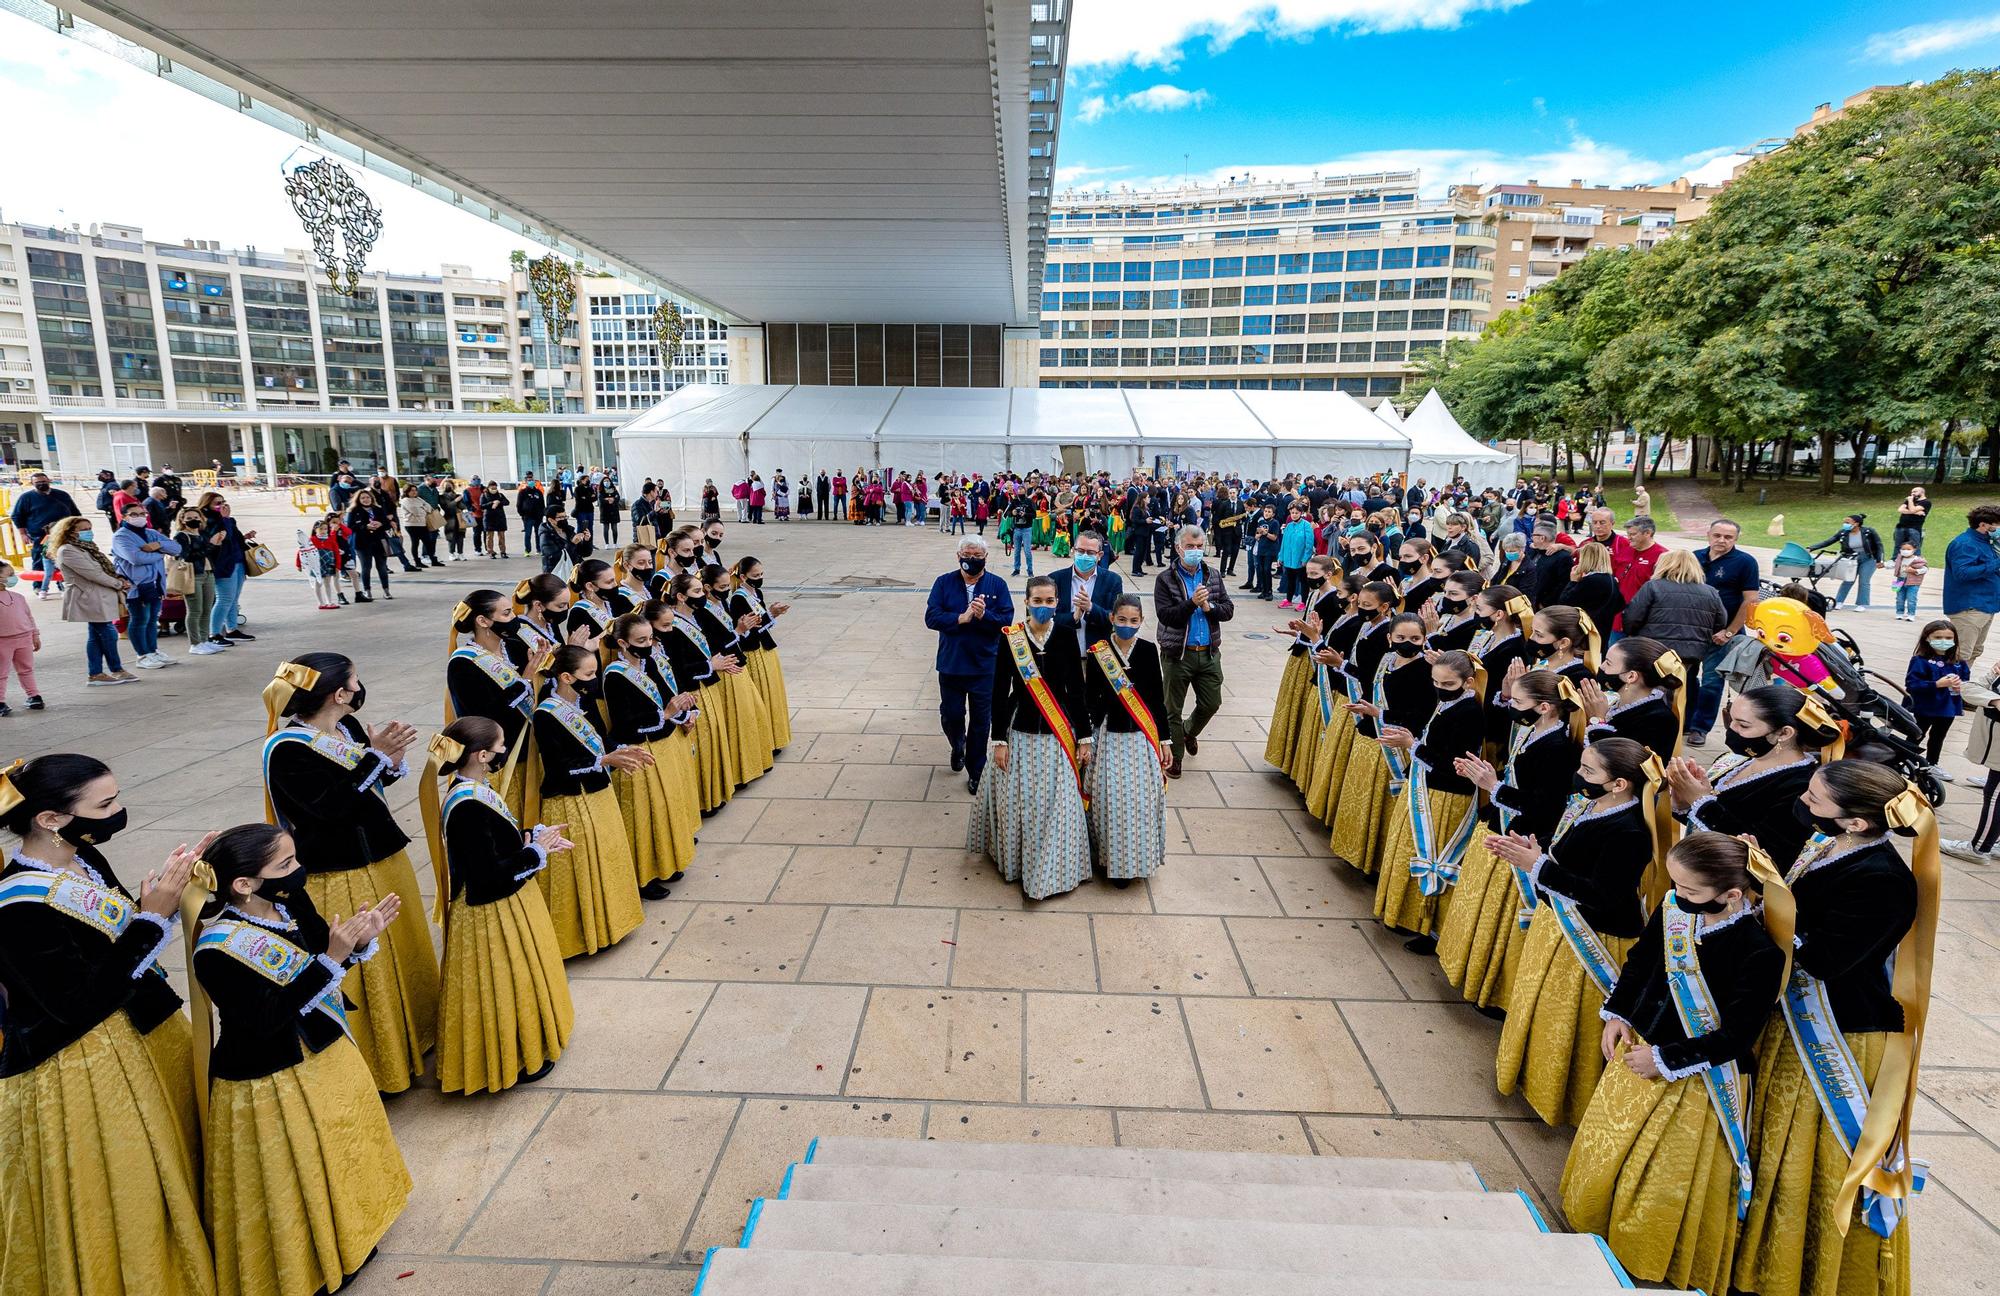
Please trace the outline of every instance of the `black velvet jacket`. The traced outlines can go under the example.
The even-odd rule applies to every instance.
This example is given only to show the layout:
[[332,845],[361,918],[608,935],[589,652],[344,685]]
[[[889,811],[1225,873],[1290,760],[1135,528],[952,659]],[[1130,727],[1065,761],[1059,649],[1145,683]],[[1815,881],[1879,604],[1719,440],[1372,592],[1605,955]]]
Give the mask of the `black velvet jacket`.
[[210,1060],[210,1080],[252,1080],[275,1074],[336,1043],[344,1034],[338,1021],[312,1005],[324,991],[342,981],[345,969],[354,965],[365,950],[338,966],[325,956],[329,927],[302,889],[281,906],[291,925],[265,923],[233,910],[225,910],[224,917],[249,925],[318,957],[303,967],[290,983],[281,986],[234,956],[216,948],[199,949],[193,957],[193,972],[213,1003],[220,1025]]
[[1416,758],[1426,766],[1426,781],[1433,790],[1470,795],[1475,786],[1456,772],[1455,761],[1457,757],[1478,755],[1483,747],[1485,722],[1477,698],[1468,690],[1461,700],[1439,703],[1426,725],[1420,731],[1420,740],[1414,751]]
[[1680,736],[1680,722],[1664,696],[1653,696],[1613,713],[1607,720],[1592,722],[1587,732],[1588,741],[1610,736],[1626,737],[1639,742],[1664,761],[1671,759]]
[[[533,722],[535,740],[542,759],[541,793],[544,797],[579,795],[610,787],[610,772],[601,766],[599,755],[593,752],[553,713],[537,708]],[[584,699],[578,709],[593,729],[603,736],[603,725],[596,706]]]
[[1720,1019],[1719,1029],[1690,1040],[1674,1006],[1664,963],[1663,910],[1654,912],[1627,958],[1604,1012],[1627,1022],[1645,1042],[1659,1049],[1659,1060],[1669,1073],[1677,1075],[1732,1061],[1747,1070],[1755,1065],[1754,1050],[1782,986],[1783,956],[1766,931],[1759,913],[1751,912],[1696,935],[1697,955],[1702,976],[1715,1000]]
[[[1126,659],[1126,671],[1140,700],[1151,714],[1157,735],[1165,742],[1167,726],[1162,667],[1158,646],[1144,639],[1135,639],[1122,646]],[[1091,733],[1100,727],[1119,733],[1140,731],[1115,695],[1101,667],[1092,656],[1086,655],[1080,664],[1086,680],[1086,705]]]
[[1794,861],[1811,831],[1798,820],[1793,805],[1803,794],[1819,764],[1812,760],[1795,765],[1737,778],[1683,814],[1675,815],[1691,829],[1716,831],[1731,835],[1752,835],[1774,861]]
[[1500,831],[1499,810],[1502,806],[1514,815],[1508,830],[1523,835],[1532,835],[1544,843],[1549,842],[1571,792],[1582,752],[1564,727],[1558,727],[1529,742],[1513,757],[1513,787],[1503,781],[1492,793],[1492,803],[1482,816],[1495,831]]
[[[757,627],[743,637],[743,646],[749,651],[768,651],[776,648],[776,643],[771,631],[774,619],[765,607],[754,605],[748,594],[741,588],[731,594],[727,603],[731,619],[756,614],[760,618]],[[757,602],[762,603],[761,594]]]
[[1826,984],[1829,1004],[1842,1032],[1901,1031],[1904,1021],[1900,1004],[1893,998],[1888,959],[1916,919],[1917,889],[1914,875],[1887,836],[1848,854],[1809,868],[1791,885],[1798,910],[1794,963]]
[[[285,741],[270,747],[266,762],[267,788],[281,825],[293,836],[298,862],[310,872],[333,872],[359,868],[388,858],[407,846],[409,839],[395,821],[385,796],[375,789],[387,787],[406,771],[372,748],[364,752],[352,770],[303,741]],[[368,735],[358,720],[349,715],[338,722],[342,738],[366,748]]]
[[[1081,656],[1074,637],[1052,631],[1045,646],[1033,650],[1037,668],[1046,680],[1053,697],[1079,739],[1089,736]],[[1019,674],[1004,638],[997,653],[992,695],[992,742],[1006,742],[1011,732],[1046,733],[1051,732]]]
[[1534,867],[1533,878],[1539,890],[1560,894],[1576,902],[1580,916],[1599,935],[1634,939],[1642,933],[1646,919],[1640,886],[1653,858],[1654,843],[1637,800],[1626,805],[1595,818],[1580,818],[1552,845],[1544,842],[1544,858]]
[[447,687],[455,713],[459,716],[479,716],[502,725],[506,743],[512,745],[528,722],[528,711],[522,708],[524,703],[531,707],[532,690],[526,676],[503,688],[476,661],[454,655],[447,663]]
[[[450,803],[444,817],[443,833],[453,900],[462,896],[467,904],[475,906],[493,903],[517,893],[546,863],[543,853],[526,844],[522,831],[508,815],[500,813],[474,796]],[[453,780],[447,793],[461,786],[465,780]]]

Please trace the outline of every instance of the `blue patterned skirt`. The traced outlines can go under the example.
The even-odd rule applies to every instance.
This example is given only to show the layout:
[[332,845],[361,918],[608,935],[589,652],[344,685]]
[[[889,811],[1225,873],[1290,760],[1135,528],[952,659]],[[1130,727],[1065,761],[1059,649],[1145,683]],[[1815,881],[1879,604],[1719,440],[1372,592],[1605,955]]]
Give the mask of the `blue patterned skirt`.
[[1086,767],[1086,785],[1090,793],[1089,828],[1097,858],[1110,878],[1149,878],[1162,864],[1166,846],[1164,822],[1165,796],[1161,763],[1145,734],[1098,729],[1092,761]]
[[969,821],[967,851],[985,854],[995,862],[1005,880],[1018,883],[1031,900],[1066,893],[1088,879],[1092,870],[1089,833],[1077,779],[1059,740],[1051,734],[1015,732],[1009,736],[1009,769],[989,763],[981,782],[980,800]]

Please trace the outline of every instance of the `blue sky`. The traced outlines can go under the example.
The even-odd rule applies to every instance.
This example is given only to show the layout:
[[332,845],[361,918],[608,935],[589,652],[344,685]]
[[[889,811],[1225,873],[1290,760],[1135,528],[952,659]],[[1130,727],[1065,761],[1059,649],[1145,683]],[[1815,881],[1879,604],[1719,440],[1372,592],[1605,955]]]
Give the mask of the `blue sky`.
[[1583,0],[1074,0],[1070,82],[1057,161],[1062,183],[1097,188],[1249,173],[1263,179],[1417,165],[1430,192],[1464,180],[1628,183],[1727,177],[1736,150],[1788,132],[1815,107],[1870,85],[1930,78],[1950,69],[2000,64],[2000,4],[1766,0],[1658,6]]

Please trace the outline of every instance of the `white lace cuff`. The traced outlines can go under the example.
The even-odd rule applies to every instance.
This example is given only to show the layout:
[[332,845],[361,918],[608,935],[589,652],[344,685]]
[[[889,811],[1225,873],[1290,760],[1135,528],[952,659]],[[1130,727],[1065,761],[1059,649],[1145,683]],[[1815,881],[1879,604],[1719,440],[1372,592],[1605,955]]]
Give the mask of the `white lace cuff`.
[[1651,1049],[1653,1060],[1662,1080],[1675,1081],[1702,1073],[1710,1068],[1712,1064],[1706,1061],[1699,1062],[1687,1068],[1677,1070],[1670,1068],[1664,1063],[1660,1048],[1656,1046]]
[[662,732],[667,726],[669,721],[663,717],[656,725],[648,727],[641,727],[636,731],[642,734],[656,734]]
[[1544,851],[1529,867],[1528,874],[1530,883],[1540,888],[1539,874],[1545,864],[1551,862],[1551,856]]
[[1600,1006],[1599,1013],[1600,1020],[1607,1022],[1616,1021],[1625,1025],[1629,1028],[1633,1025],[1628,1019],[1621,1015],[1611,1011],[1608,1007]]
[[137,979],[152,969],[161,954],[170,942],[179,924],[178,916],[170,918],[142,910],[134,910],[133,919],[142,920],[158,928],[158,935],[152,948],[132,973],[132,978]]
[[[346,971],[341,965],[330,958],[327,954],[321,953],[315,957],[315,962],[326,969],[337,982],[343,979]],[[302,1015],[312,1010],[313,1005],[309,1004],[301,1010]]]
[[[530,841],[526,846],[537,856],[537,863],[532,867],[515,875],[513,880],[517,882],[526,881],[547,867],[547,852],[540,844]],[[535,831],[539,832],[543,825],[537,825]]]
[[386,754],[377,749],[370,748],[369,753],[379,758],[380,763],[359,786],[359,791],[366,791],[386,775],[392,778],[403,778],[409,773],[406,763],[399,760],[393,760]]
[[1689,807],[1687,814],[1688,821],[1698,827],[1705,830],[1709,827],[1702,819],[1703,808],[1718,800],[1713,793],[1702,797]]
[[347,962],[349,966],[365,963],[374,957],[379,947],[379,938],[371,940],[366,946],[354,950],[349,956]]

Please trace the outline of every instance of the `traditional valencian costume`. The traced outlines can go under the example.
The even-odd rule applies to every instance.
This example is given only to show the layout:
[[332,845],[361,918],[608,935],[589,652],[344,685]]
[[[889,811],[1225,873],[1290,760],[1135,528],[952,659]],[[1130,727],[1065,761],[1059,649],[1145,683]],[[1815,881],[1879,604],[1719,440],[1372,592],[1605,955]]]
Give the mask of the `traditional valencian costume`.
[[602,673],[611,740],[615,747],[642,747],[654,756],[653,764],[614,772],[613,780],[640,884],[677,881],[694,861],[696,833],[700,822],[699,774],[693,744],[694,708],[669,716],[666,705],[677,692],[670,662],[656,656],[640,667],[619,656]]
[[1165,714],[1163,677],[1158,645],[1143,639],[1114,639],[1095,643],[1082,667],[1087,677],[1087,716],[1094,736],[1092,761],[1086,766],[1084,785],[1089,794],[1088,821],[1098,861],[1113,880],[1149,877],[1161,866],[1165,853],[1165,769],[1167,758],[1160,718]]
[[732,619],[754,614],[758,619],[758,625],[742,637],[747,676],[754,684],[764,704],[771,728],[773,751],[781,750],[790,744],[792,736],[789,708],[782,666],[771,629],[775,619],[764,599],[762,591],[746,582],[737,586],[726,604]]
[[580,705],[552,693],[537,706],[532,723],[543,760],[541,815],[546,822],[562,825],[573,848],[555,853],[538,876],[564,959],[612,946],[644,922],[632,853],[618,801],[611,789],[611,772],[602,762],[609,748],[592,704]]
[[1055,633],[1052,624],[1039,640],[1025,624],[1006,627],[997,659],[992,698],[992,742],[1009,746],[1007,769],[989,763],[968,828],[967,850],[992,857],[1006,881],[1019,883],[1029,898],[1042,899],[1068,892],[1090,878],[1091,847],[1080,783],[1080,742],[1089,741],[1079,649],[1073,636]]

